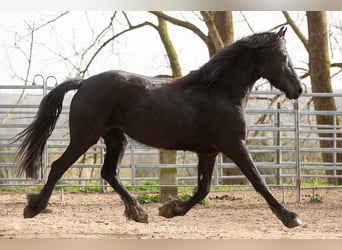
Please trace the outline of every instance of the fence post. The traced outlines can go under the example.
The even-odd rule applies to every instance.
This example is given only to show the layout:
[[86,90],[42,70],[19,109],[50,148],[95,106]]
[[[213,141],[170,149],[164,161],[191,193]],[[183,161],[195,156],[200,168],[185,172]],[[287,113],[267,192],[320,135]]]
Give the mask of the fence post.
[[131,141],[130,143],[130,147],[131,155],[130,153],[131,159],[130,158],[131,163],[130,161],[131,169],[131,183],[134,187],[136,184],[136,178],[135,174],[136,176],[135,161],[135,147],[134,142]]
[[295,124],[295,145],[296,165],[296,180],[297,198],[297,202],[299,203],[301,200],[301,181],[300,154],[300,142],[299,123],[299,104],[297,99],[295,100],[294,101],[293,106],[295,118],[294,120]]
[[219,183],[218,178],[219,174],[218,172],[219,170],[217,160],[218,162],[218,157],[216,157],[214,168],[214,184],[216,187]]
[[[43,154],[43,164],[41,172],[42,178],[46,183],[48,176],[48,162],[49,164],[48,158],[48,146],[49,140],[46,141],[48,142],[46,142]],[[48,83],[49,79],[53,79],[55,81],[55,85],[57,85],[57,80],[55,76],[51,76],[51,75],[45,78],[42,76],[41,76],[43,79],[43,99],[48,93]]]
[[337,147],[337,139],[338,141],[337,135],[338,131],[337,130],[337,119],[336,115],[337,114],[333,115],[333,131],[334,129],[333,138],[333,146],[334,150],[333,157],[333,163],[335,167],[335,169],[333,170],[333,174],[336,178],[337,172],[336,168],[337,164],[337,151],[336,153]]
[[[47,141],[44,148],[43,157],[43,161],[42,163],[43,165],[41,169],[41,177],[45,182],[47,181],[48,163],[48,139]],[[47,82],[48,78],[43,79],[43,99],[47,94]]]
[[[104,141],[102,137],[100,140],[101,144],[100,153],[100,159],[101,159],[100,161],[103,166],[104,162],[105,154],[104,145],[103,147],[104,143]],[[107,189],[107,185],[105,180],[102,178],[100,178],[101,192],[104,193],[108,191]]]
[[282,185],[282,177],[281,179],[282,172],[281,167],[280,169],[281,157],[282,157],[280,147],[281,141],[280,136],[281,138],[280,128],[280,124],[281,120],[280,119],[280,114],[281,104],[279,101],[277,104],[276,122],[276,126],[278,130],[276,132],[276,146],[278,147],[276,151],[276,163],[278,167],[276,171],[276,177],[277,185]]

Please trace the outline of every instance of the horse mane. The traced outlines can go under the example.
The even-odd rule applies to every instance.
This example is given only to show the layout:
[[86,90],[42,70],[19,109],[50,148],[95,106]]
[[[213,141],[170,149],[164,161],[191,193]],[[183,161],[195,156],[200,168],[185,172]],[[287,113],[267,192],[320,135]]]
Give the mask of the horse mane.
[[272,47],[270,48],[279,46],[281,39],[278,38],[277,33],[273,32],[264,32],[260,33],[257,33],[243,38],[231,44],[226,46],[215,54],[213,56],[210,60],[197,70],[192,71],[185,76],[175,80],[175,82],[200,87],[208,87],[219,78],[222,72],[231,64],[235,57],[241,53],[241,51],[247,48],[258,49]]

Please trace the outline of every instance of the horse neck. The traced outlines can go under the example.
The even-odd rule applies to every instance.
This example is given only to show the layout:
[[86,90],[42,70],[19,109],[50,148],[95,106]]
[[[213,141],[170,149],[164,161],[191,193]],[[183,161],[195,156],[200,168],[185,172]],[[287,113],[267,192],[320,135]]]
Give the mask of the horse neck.
[[246,106],[249,96],[253,88],[255,83],[260,77],[258,73],[257,67],[257,63],[250,63],[254,60],[250,58],[246,60],[246,58],[239,58],[226,69],[221,77],[216,80],[219,82],[215,83],[222,92],[227,94],[228,98],[232,98],[237,100],[243,108]]

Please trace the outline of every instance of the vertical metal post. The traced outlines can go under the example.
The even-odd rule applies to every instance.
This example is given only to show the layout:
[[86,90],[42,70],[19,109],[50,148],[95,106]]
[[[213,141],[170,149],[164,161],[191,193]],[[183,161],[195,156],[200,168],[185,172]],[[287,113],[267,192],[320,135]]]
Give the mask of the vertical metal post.
[[[46,182],[48,177],[48,143],[49,141],[47,140],[44,150],[43,155],[43,164],[41,172],[41,176],[44,181]],[[56,87],[57,85],[57,81],[56,77],[52,76],[48,76],[45,80],[43,76],[41,76],[43,79],[43,97],[45,97],[48,93],[48,83],[49,79],[54,79],[55,83]]]
[[[41,177],[45,182],[47,181],[48,165],[48,140],[45,145],[44,151],[43,154],[43,161],[42,163],[43,165],[41,169]],[[47,77],[45,80],[43,77],[43,99],[47,94]]]
[[136,181],[135,176],[136,172],[135,165],[135,146],[133,142],[130,143],[131,157],[131,164],[130,162],[131,168],[131,179],[132,177],[131,181],[132,185],[136,185]]
[[336,154],[337,146],[337,128],[336,130],[337,124],[337,118],[335,113],[333,116],[333,127],[334,131],[333,136],[334,140],[333,138],[333,146],[334,150],[333,157],[333,161],[335,169],[333,171],[333,175],[336,176],[337,174],[336,168],[337,164],[337,152]]
[[[104,151],[104,141],[101,137],[100,141],[101,145],[100,152],[100,160],[102,166],[104,163],[105,152]],[[106,181],[102,178],[100,178],[101,192],[103,193],[107,192],[107,190]]]
[[301,200],[301,181],[300,154],[300,142],[299,123],[299,104],[297,99],[295,100],[294,101],[293,106],[295,118],[294,120],[295,124],[295,143],[296,167],[296,179],[297,197],[297,202],[299,203]]
[[276,171],[276,177],[277,185],[282,185],[282,181],[281,174],[282,176],[282,171],[280,167],[281,159],[281,153],[280,146],[281,142],[280,137],[281,133],[280,132],[280,114],[279,112],[281,108],[281,104],[279,101],[277,104],[276,122],[276,126],[278,130],[276,132],[276,145],[278,148],[276,151],[276,163],[278,167]]
[[218,184],[218,165],[217,160],[218,162],[218,157],[216,157],[216,159],[214,167],[214,185],[217,186]]

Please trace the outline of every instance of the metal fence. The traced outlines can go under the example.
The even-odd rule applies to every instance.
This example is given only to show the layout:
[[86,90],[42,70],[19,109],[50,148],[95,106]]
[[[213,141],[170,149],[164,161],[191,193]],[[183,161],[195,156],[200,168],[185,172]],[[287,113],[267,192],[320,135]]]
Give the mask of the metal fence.
[[[341,124],[338,122],[342,115],[342,111],[314,111],[312,97],[334,97],[338,108],[342,106],[342,94],[305,93],[298,101],[289,101],[278,91],[253,91],[246,111],[248,136],[247,143],[256,165],[267,183],[276,186],[291,186],[300,187],[303,182],[313,185],[317,183],[327,183],[327,178],[334,179],[341,178],[342,163],[339,156],[342,152],[340,145],[341,138]],[[36,76],[32,85],[0,85],[0,149],[0,187],[11,186],[31,186],[43,184],[46,180],[50,165],[64,150],[69,142],[68,131],[68,112],[73,93],[68,93],[65,98],[62,112],[55,130],[49,139],[46,147],[42,171],[38,181],[15,176],[15,165],[14,161],[18,144],[12,143],[15,135],[27,126],[32,121],[41,100],[56,83],[53,77]],[[171,165],[158,163],[158,150],[130,140],[122,162],[120,176],[125,185],[158,185],[159,169]],[[60,185],[85,186],[105,186],[99,172],[104,161],[105,147],[101,139],[97,144],[92,147],[76,162],[59,183]],[[178,184],[184,186],[191,186],[196,185],[197,175],[197,158],[193,153],[178,151],[177,156],[177,164],[170,166],[178,168]],[[239,180],[243,182],[244,178],[243,174],[231,174],[236,168],[235,164],[219,155],[216,162],[213,177],[212,185],[230,185]],[[316,116],[321,114],[332,117],[333,123],[329,125],[316,125]],[[331,162],[323,162],[322,157],[323,153],[331,155]],[[323,141],[330,141],[329,147],[323,148],[319,143]]]

